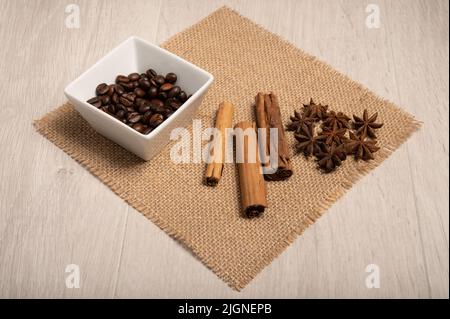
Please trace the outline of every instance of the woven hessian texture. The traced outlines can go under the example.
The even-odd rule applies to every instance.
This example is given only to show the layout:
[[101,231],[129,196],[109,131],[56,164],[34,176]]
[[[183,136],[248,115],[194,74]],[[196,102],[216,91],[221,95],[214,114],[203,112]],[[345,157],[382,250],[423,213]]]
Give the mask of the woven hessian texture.
[[[95,132],[68,103],[64,105],[34,123],[38,131],[80,163],[107,185],[119,196],[173,237],[180,241],[208,267],[233,288],[239,290],[244,287],[300,234],[319,217],[361,177],[381,163],[389,154],[403,143],[421,125],[414,118],[391,103],[378,97],[360,85],[321,62],[228,8],[221,8],[195,25],[169,39],[161,46],[213,73],[215,80],[197,115],[205,127],[213,125],[215,113],[221,100],[230,100],[236,107],[234,122],[253,119],[252,106],[256,93],[260,91],[272,91],[278,94],[283,119],[286,124],[294,109],[298,109],[312,97],[314,101],[329,105],[330,109],[361,115],[364,109],[379,113],[379,121],[386,124],[379,131],[379,143],[382,147],[372,162],[348,160],[333,174],[321,174],[313,161],[298,155],[292,157],[294,175],[287,181],[266,183],[269,207],[261,218],[248,220],[241,215],[237,170],[233,164],[227,164],[218,187],[213,188],[202,185],[205,164],[173,164],[169,156],[170,144],[156,157],[149,162],[145,162]],[[294,140],[292,134],[288,133],[288,141],[293,150]]]

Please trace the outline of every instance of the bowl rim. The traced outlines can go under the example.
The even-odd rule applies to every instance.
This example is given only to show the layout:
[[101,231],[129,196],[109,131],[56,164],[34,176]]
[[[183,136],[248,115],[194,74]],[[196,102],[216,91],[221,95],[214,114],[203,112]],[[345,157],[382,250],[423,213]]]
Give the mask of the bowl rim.
[[[206,91],[213,81],[214,77],[211,73],[167,50],[136,36],[131,36],[122,42],[97,61],[80,75],[66,86],[64,90],[66,97],[73,99],[80,103],[84,107],[89,108],[97,112],[104,118],[112,120],[111,123],[115,123],[124,127],[133,132],[134,135],[141,139],[150,140],[160,132],[176,118],[175,114],[187,108],[200,96]],[[199,89],[194,92],[188,100],[184,102],[180,108],[176,110],[172,116],[165,120],[158,126],[148,134],[143,134],[135,130],[124,123],[112,117],[111,115],[107,114],[96,107],[83,100],[81,100],[70,93],[71,87],[87,74],[97,67],[100,63],[108,58],[122,47],[130,42],[134,42],[138,41],[145,45],[153,48],[162,53],[170,56],[181,63],[187,64],[196,71],[204,74],[208,79]]]

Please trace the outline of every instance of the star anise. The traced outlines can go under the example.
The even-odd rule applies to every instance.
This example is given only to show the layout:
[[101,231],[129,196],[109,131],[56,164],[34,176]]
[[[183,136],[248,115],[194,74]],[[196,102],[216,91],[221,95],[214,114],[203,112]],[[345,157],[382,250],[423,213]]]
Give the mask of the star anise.
[[327,173],[329,173],[336,169],[336,167],[340,166],[342,162],[346,159],[346,153],[345,148],[343,144],[337,146],[333,144],[332,147],[326,146],[319,152],[316,155],[318,162],[319,167]]
[[308,125],[304,124],[297,133],[294,134],[295,139],[298,141],[296,148],[298,152],[303,152],[305,156],[314,155],[321,151],[321,148],[326,137],[324,136],[314,136],[314,129],[312,125]]
[[325,119],[323,120],[322,127],[333,127],[336,123],[339,128],[345,128],[349,129],[350,128],[350,124],[349,123],[350,119],[348,116],[341,112],[329,111],[326,115]]
[[303,112],[304,116],[317,119],[323,119],[326,115],[328,107],[327,105],[315,104],[311,98],[309,104],[305,104],[303,105],[304,107]]
[[336,124],[335,122],[333,128],[325,127],[323,128],[321,134],[320,132],[320,136],[324,136],[326,138],[325,142],[326,144],[331,146],[333,144],[339,145],[344,143],[347,139],[345,135],[348,129],[344,128],[338,128],[337,122]]
[[348,154],[354,154],[356,160],[361,159],[365,160],[365,161],[373,159],[373,153],[377,152],[380,148],[376,145],[377,141],[369,139],[363,134],[358,136],[350,132],[350,139],[346,142],[345,146]]
[[289,131],[301,132],[300,131],[303,125],[304,124],[308,126],[312,125],[315,121],[315,119],[314,118],[310,118],[303,115],[299,112],[298,111],[294,111],[294,116],[290,116],[291,121],[292,122],[288,124],[286,128]]
[[353,125],[356,130],[356,134],[358,135],[362,135],[367,136],[372,138],[376,138],[375,132],[374,130],[381,128],[383,125],[383,123],[375,123],[376,119],[377,119],[378,113],[374,113],[373,115],[369,117],[367,109],[365,109],[363,113],[363,117],[361,118],[355,115],[353,115],[354,120]]

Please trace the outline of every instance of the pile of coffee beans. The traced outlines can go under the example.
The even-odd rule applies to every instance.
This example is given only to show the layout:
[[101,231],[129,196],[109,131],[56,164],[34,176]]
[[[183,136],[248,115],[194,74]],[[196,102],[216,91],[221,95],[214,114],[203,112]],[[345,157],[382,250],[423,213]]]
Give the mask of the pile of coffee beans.
[[190,97],[180,87],[176,85],[177,79],[177,74],[170,72],[164,76],[159,74],[154,69],[149,69],[144,74],[132,73],[127,76],[123,75],[118,75],[114,84],[100,83],[96,89],[96,96],[86,101],[87,102],[126,124],[142,134],[148,134],[169,117]]

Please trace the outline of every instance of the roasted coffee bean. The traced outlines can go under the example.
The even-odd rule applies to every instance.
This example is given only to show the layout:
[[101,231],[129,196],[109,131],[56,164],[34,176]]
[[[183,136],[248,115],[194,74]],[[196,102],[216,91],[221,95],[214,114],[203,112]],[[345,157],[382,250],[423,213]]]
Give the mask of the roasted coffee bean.
[[118,75],[116,78],[116,84],[119,84],[126,83],[130,82],[130,79],[126,76],[122,75]]
[[178,86],[173,86],[173,88],[169,91],[168,96],[169,97],[174,97],[178,95],[181,91],[180,87]]
[[151,85],[151,86],[158,87],[158,85],[155,80],[155,78],[151,78],[149,81]]
[[143,104],[138,107],[144,106],[146,106],[150,107],[151,105],[149,101],[147,100],[145,100],[144,103],[141,103]]
[[108,111],[108,110],[107,106],[103,106],[99,108],[101,111],[102,109],[102,111],[107,113]]
[[112,98],[111,96],[111,101],[115,104],[119,103],[119,95],[117,93],[113,93]]
[[120,103],[124,105],[126,107],[130,107],[132,104],[133,106],[133,102],[123,96],[122,95],[119,99]]
[[167,92],[160,91],[158,94],[158,99],[163,100],[167,99],[168,95]]
[[136,111],[135,110],[134,105],[132,105],[126,108],[126,109],[128,113],[132,113]]
[[121,96],[132,102],[134,102],[136,98],[136,94],[132,93],[126,93],[128,94],[124,94]]
[[147,74],[145,73],[141,73],[140,76],[142,78],[147,78]]
[[126,82],[121,82],[122,87],[127,91],[130,91],[134,89],[134,86],[132,82],[124,83]]
[[148,124],[149,122],[149,120],[153,113],[150,111],[148,111],[144,113],[142,117],[142,121],[144,124]]
[[139,112],[143,114],[150,110],[151,109],[150,105],[148,105],[144,104],[139,107]]
[[157,74],[157,72],[156,71],[152,69],[148,69],[146,72],[147,75],[150,79],[156,76]]
[[149,100],[145,99],[144,100],[144,101],[143,105],[147,105],[150,106],[151,104]]
[[110,104],[111,100],[110,96],[106,95],[102,95],[100,98],[103,105],[107,105]]
[[143,89],[139,88],[135,88],[134,91],[134,92],[136,95],[136,96],[140,97],[144,97],[146,93]]
[[173,115],[174,112],[169,112],[165,114],[164,117],[166,119],[170,117],[172,115]]
[[140,77],[141,76],[137,73],[132,73],[128,75],[128,78],[132,81],[137,81]]
[[153,129],[152,127],[147,127],[147,129],[142,133],[146,135],[150,133]]
[[137,97],[134,102],[134,104],[138,107],[139,107],[146,103],[146,100],[144,98],[138,97]]
[[122,118],[121,121],[122,122],[125,124],[127,123],[127,119],[126,118]]
[[135,88],[139,87],[139,82],[138,81],[134,81],[132,82],[133,88]]
[[114,113],[115,114],[117,110],[116,106],[112,104],[111,104],[109,105],[108,106],[108,110],[110,113]]
[[151,101],[150,99],[150,104],[154,106],[161,107],[161,109],[164,105],[164,104],[161,100],[157,99],[152,99]]
[[127,112],[127,108],[122,104],[118,103],[117,105],[116,103],[117,110],[124,110],[122,111]]
[[154,113],[165,114],[167,112],[167,108],[164,107],[151,105],[150,108],[150,110]]
[[157,75],[154,79],[155,83],[159,86],[163,85],[165,83],[165,79],[164,76],[160,75]]
[[99,101],[99,97],[95,96],[97,97],[93,97],[87,100],[86,102],[90,104],[94,103]]
[[128,122],[133,123],[133,124],[138,122],[141,121],[142,117],[142,115],[136,112],[131,112],[133,113],[128,114],[127,118]]
[[115,85],[113,84],[111,85],[109,85],[107,94],[110,96],[112,96],[114,94],[115,90]]
[[166,75],[165,80],[168,82],[173,84],[174,83],[177,81],[177,75],[175,73],[171,72],[167,74]]
[[170,107],[174,110],[177,110],[182,104],[181,102],[174,100],[170,103]]
[[147,126],[141,123],[137,123],[133,125],[132,128],[141,133],[143,133],[147,128]]
[[116,84],[115,87],[115,92],[119,95],[121,95],[125,93],[125,89],[120,84]]
[[148,92],[148,95],[152,98],[156,97],[158,94],[158,88],[155,86],[151,86]]
[[100,84],[96,87],[96,91],[97,95],[103,95],[107,93],[109,89],[109,87],[106,83],[102,83]]
[[154,114],[150,117],[149,121],[149,125],[153,127],[155,127],[161,124],[163,121],[164,120],[163,115],[159,114]]
[[187,99],[187,94],[183,91],[181,91],[178,95],[178,99],[182,102],[186,101]]
[[151,87],[150,81],[146,78],[142,78],[138,81],[139,83],[139,85],[142,89],[147,90]]
[[127,112],[121,109],[120,109],[116,112],[116,116],[120,119],[124,118],[126,116]]
[[88,100],[87,99],[87,103],[88,103],[98,108],[99,107],[103,104],[102,103],[99,97],[94,97],[92,98]]
[[170,104],[175,100],[172,98],[167,98],[164,102],[164,106],[169,107],[170,107]]
[[168,91],[170,90],[174,87],[173,84],[169,83],[164,83],[160,88],[161,91]]

